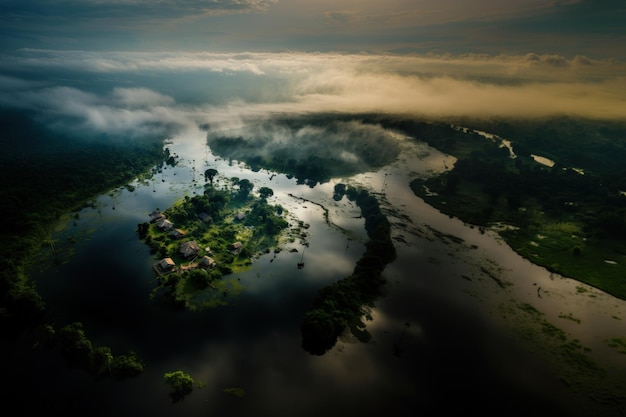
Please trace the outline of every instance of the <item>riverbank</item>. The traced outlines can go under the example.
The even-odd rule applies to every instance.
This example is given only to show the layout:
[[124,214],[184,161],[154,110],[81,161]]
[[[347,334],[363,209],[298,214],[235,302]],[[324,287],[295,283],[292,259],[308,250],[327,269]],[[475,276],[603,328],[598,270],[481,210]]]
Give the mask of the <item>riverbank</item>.
[[[500,123],[485,121],[464,121],[480,130],[460,125],[463,121],[430,124],[418,121],[382,122],[385,126],[393,127],[455,158],[444,171],[411,180],[410,187],[414,194],[444,213],[458,218],[472,226],[496,231],[515,251],[532,262],[549,270],[593,286],[621,299],[626,299],[626,282],[622,279],[626,272],[626,197],[622,191],[626,186],[622,181],[623,157],[626,147],[624,141],[610,135],[608,127],[598,126],[598,122],[578,119],[560,119],[552,124],[550,120],[530,121],[509,120]],[[549,140],[542,134],[551,127]],[[573,136],[572,131],[582,132]]]
[[[516,252],[534,264],[544,267],[550,271],[593,286],[622,300],[626,300],[626,284],[622,278],[626,273],[626,252],[623,242],[615,239],[590,239],[585,237],[581,225],[570,217],[550,218],[537,207],[526,207],[510,208],[504,200],[493,202],[479,190],[479,184],[468,181],[462,181],[453,192],[448,192],[445,187],[446,173],[435,177],[413,180],[410,184],[412,191],[430,205],[445,213],[482,230],[488,229],[495,232]],[[481,217],[480,213],[489,211],[489,215]]]

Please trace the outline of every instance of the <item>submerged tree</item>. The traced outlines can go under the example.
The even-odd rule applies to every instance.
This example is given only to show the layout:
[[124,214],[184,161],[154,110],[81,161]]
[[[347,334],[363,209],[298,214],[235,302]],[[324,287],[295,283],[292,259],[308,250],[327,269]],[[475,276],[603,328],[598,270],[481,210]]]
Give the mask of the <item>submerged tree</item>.
[[193,378],[189,375],[180,370],[164,374],[164,382],[169,385],[172,389],[170,396],[173,402],[177,402],[183,399],[192,392],[194,382]]

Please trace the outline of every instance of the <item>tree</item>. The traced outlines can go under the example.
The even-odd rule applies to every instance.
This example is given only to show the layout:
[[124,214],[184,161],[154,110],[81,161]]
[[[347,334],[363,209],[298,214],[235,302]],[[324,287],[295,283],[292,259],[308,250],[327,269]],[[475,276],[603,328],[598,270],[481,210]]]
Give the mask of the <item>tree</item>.
[[333,200],[338,201],[342,199],[346,192],[346,185],[342,183],[339,183],[334,186]]
[[110,365],[111,375],[113,379],[118,380],[136,376],[143,372],[145,365],[143,361],[138,356],[133,350],[124,355],[113,356]]
[[302,337],[302,346],[304,350],[314,355],[322,355],[327,351],[334,346],[336,342],[341,329],[337,328],[334,317],[323,308],[308,310],[303,316],[300,326]]
[[188,282],[194,286],[194,288],[200,289],[206,289],[209,284],[209,275],[207,271],[203,269],[199,268],[192,268],[188,273]]
[[172,389],[170,396],[173,402],[177,402],[181,400],[186,396],[192,392],[193,388],[194,381],[191,376],[179,370],[172,372],[164,374],[164,382],[170,385]]
[[217,176],[218,172],[216,169],[210,168],[206,170],[204,174],[205,176],[205,181],[209,181],[212,188],[214,179]]
[[111,365],[113,357],[110,347],[105,346],[94,348],[90,356],[90,368],[91,372],[98,376],[109,375],[111,374]]
[[273,196],[274,193],[272,189],[264,186],[259,189],[259,193],[262,198],[266,200],[269,197]]
[[241,179],[238,184],[239,188],[239,196],[243,199],[247,198],[250,193],[253,189],[254,188],[254,184],[247,179]]
[[58,334],[58,339],[62,355],[64,356],[70,366],[78,368],[83,367],[88,367],[93,349],[91,341],[86,337],[82,322],[75,322],[61,328]]

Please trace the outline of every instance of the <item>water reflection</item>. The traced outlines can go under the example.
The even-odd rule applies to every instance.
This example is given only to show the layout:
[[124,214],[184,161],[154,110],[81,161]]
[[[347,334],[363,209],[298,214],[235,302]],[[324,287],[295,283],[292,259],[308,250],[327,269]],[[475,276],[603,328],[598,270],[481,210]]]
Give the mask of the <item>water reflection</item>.
[[[219,416],[274,416],[365,415],[392,413],[399,416],[463,411],[487,415],[536,414],[539,410],[557,415],[575,415],[576,403],[548,365],[513,343],[503,330],[508,323],[499,307],[516,299],[533,304],[578,339],[602,353],[607,360],[623,365],[624,360],[601,341],[621,331],[616,317],[626,317],[625,304],[589,288],[595,297],[582,297],[576,290],[577,282],[554,276],[518,257],[492,233],[483,233],[437,211],[414,196],[408,185],[412,178],[431,175],[452,165],[455,160],[409,138],[396,136],[404,150],[397,162],[379,170],[311,187],[279,174],[263,171],[253,172],[212,155],[200,130],[174,138],[169,146],[181,162],[146,182],[137,181],[133,193],[124,188],[103,196],[60,229],[56,236],[59,254],[68,254],[66,263],[43,269],[50,258],[38,265],[43,270],[36,275],[42,293],[59,321],[84,321],[88,335],[97,343],[111,346],[116,351],[135,350],[149,365],[140,377],[120,383],[96,382],[48,357],[18,359],[18,366],[50,376],[49,385],[34,392],[48,412],[87,409],[90,415]],[[297,219],[308,224],[305,240],[288,243],[283,251],[259,256],[250,270],[237,277],[244,291],[229,298],[226,306],[199,313],[176,311],[149,296],[155,285],[151,267],[154,260],[134,232],[155,208],[165,209],[183,196],[204,192],[204,179],[199,176],[208,166],[218,170],[217,187],[227,186],[229,177],[249,178],[255,185],[273,188],[272,204],[280,203]],[[377,193],[391,222],[398,258],[384,270],[389,283],[386,296],[377,303],[367,327],[374,339],[366,345],[345,337],[325,356],[311,356],[300,347],[299,319],[319,289],[350,274],[361,254],[366,236],[358,209],[347,200],[333,201],[332,193],[335,182],[358,183]],[[180,369],[204,384],[178,404],[171,404],[162,374]],[[579,325],[557,320],[564,311],[584,319]],[[223,391],[231,386],[243,389],[242,399]],[[305,247],[305,268],[296,268]],[[502,287],[485,270],[509,284]],[[329,224],[325,221],[321,205],[329,210]],[[543,289],[543,298],[537,299],[537,285]],[[35,403],[27,407],[40,411]]]

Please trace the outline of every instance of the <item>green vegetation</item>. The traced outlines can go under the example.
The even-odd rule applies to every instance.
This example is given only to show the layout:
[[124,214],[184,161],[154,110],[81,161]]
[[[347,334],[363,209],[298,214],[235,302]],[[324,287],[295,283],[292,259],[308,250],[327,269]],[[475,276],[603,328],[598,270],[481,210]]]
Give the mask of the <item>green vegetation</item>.
[[127,139],[107,136],[97,137],[79,137],[69,134],[62,135],[35,123],[34,116],[22,111],[18,112],[0,110],[0,120],[3,130],[0,138],[3,148],[0,158],[0,187],[3,191],[0,195],[0,248],[5,266],[0,271],[0,323],[5,340],[11,340],[27,333],[35,345],[48,348],[58,348],[69,362],[86,370],[98,377],[108,376],[117,379],[135,375],[144,368],[134,353],[116,356],[106,347],[93,347],[82,331],[82,325],[75,323],[62,327],[57,334],[50,322],[46,305],[27,273],[29,262],[40,247],[53,245],[51,238],[52,229],[61,216],[84,206],[89,200],[106,191],[124,185],[147,172],[164,158],[162,136]]
[[136,376],[142,372],[145,366],[143,362],[135,353],[131,351],[123,355],[114,355],[109,347],[103,346],[94,346],[87,337],[81,322],[75,322],[61,327],[57,332],[51,324],[40,327],[39,343],[49,350],[57,350],[66,361],[68,367],[86,371],[98,378],[110,378],[114,380],[120,380]]
[[223,389],[222,392],[234,396],[238,398],[243,398],[245,395],[245,391],[243,388],[239,387],[229,387]]
[[358,189],[341,184],[335,187],[335,195],[340,194],[345,190],[346,196],[358,205],[365,220],[365,226],[369,239],[366,245],[366,251],[356,265],[351,275],[321,289],[310,307],[306,311],[301,320],[302,347],[311,354],[322,355],[334,346],[339,336],[348,328],[360,341],[367,341],[371,338],[362,319],[370,317],[367,310],[372,307],[375,301],[382,296],[386,281],[382,275],[385,266],[395,259],[396,253],[390,235],[390,226],[387,218],[383,215],[376,198],[363,189]]
[[[494,227],[513,249],[534,263],[545,267],[549,270],[594,286],[622,299],[626,299],[626,206],[626,169],[622,162],[626,160],[626,124],[620,123],[565,119],[539,121],[484,122],[475,128],[504,136],[510,141],[514,157],[499,137],[488,139],[472,130],[456,128],[450,124],[430,124],[408,121],[389,124],[458,158],[451,171],[425,179],[415,179],[410,185],[415,194],[443,212],[482,228]],[[533,155],[545,156],[555,163],[551,166],[537,162]]]
[[189,375],[180,370],[169,372],[170,373],[165,373],[163,378],[164,382],[169,385],[172,389],[170,396],[173,402],[178,402],[182,400],[193,391],[194,382],[193,378]]
[[286,213],[281,206],[268,204],[267,199],[274,191],[267,187],[259,188],[259,197],[252,195],[253,185],[249,180],[234,178],[232,182],[235,188],[228,190],[217,190],[211,185],[207,186],[204,194],[192,197],[188,196],[164,212],[154,212],[160,217],[151,223],[145,222],[138,225],[137,230],[140,237],[161,260],[169,260],[166,264],[156,263],[155,268],[159,283],[154,293],[162,293],[167,301],[190,310],[200,310],[225,304],[226,295],[239,293],[240,287],[236,279],[226,279],[222,277],[249,269],[253,258],[259,254],[278,249],[281,232],[289,226],[284,217]]
[[607,341],[609,346],[613,348],[617,349],[620,354],[625,354],[626,356],[626,337],[616,337]]
[[[588,354],[590,349],[584,346],[577,340],[571,340],[564,331],[548,321],[541,312],[528,303],[513,302],[500,305],[499,311],[512,326],[507,326],[518,344],[525,347],[534,354],[547,359],[549,363],[553,364],[560,378],[580,400],[580,406],[590,415],[620,415],[626,401],[624,375],[614,370],[607,371],[591,359]],[[611,346],[622,351],[625,345],[623,339],[615,338],[606,342]],[[560,317],[570,319],[570,315]]]

